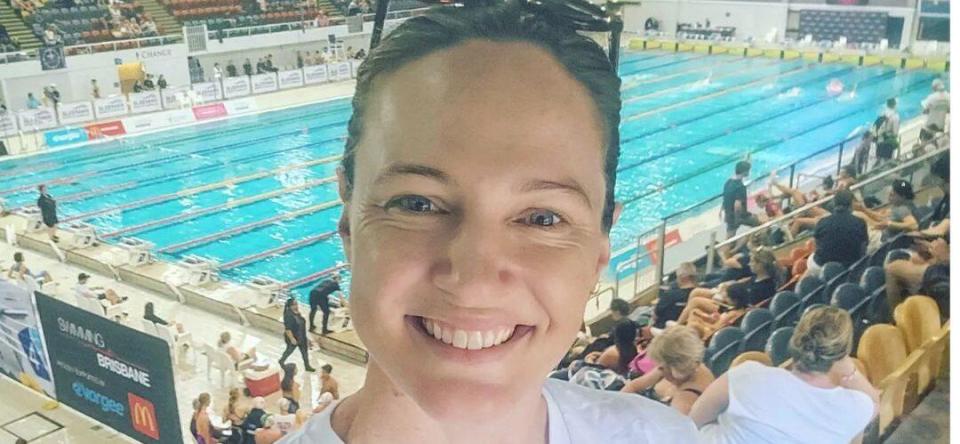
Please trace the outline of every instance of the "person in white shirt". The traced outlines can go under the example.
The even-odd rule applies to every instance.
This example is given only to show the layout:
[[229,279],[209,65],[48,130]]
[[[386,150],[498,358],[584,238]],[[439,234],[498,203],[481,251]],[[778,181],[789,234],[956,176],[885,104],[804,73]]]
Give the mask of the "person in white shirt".
[[600,45],[569,27],[512,0],[489,8],[438,8],[398,25],[369,55],[357,85],[344,159],[338,175],[343,210],[338,228],[351,268],[350,306],[356,333],[371,355],[362,388],[315,415],[302,427],[280,441],[287,444],[359,442],[408,443],[634,443],[694,443],[697,438],[693,421],[669,407],[633,394],[594,390],[547,377],[576,337],[588,298],[611,258],[610,231],[621,210],[613,195],[619,147],[620,80]]
[[947,115],[950,111],[950,98],[949,94],[946,90],[944,82],[940,79],[935,79],[932,83],[932,93],[925,98],[921,103],[923,112],[927,117],[923,128],[921,128],[920,137],[921,142],[926,142],[934,138],[936,134],[945,130]]
[[76,295],[99,301],[106,301],[112,305],[121,304],[123,300],[114,290],[100,287],[89,287],[87,284],[90,276],[84,273],[80,273],[78,276],[78,282],[75,288]]
[[793,370],[765,366],[755,362],[748,362],[733,368],[712,383],[694,404],[690,415],[700,428],[702,444],[782,444],[787,443],[848,444],[861,434],[878,410],[879,393],[857,369],[849,355],[852,346],[853,328],[849,313],[837,307],[827,306],[814,309],[805,314],[797,326],[789,344],[794,363]]

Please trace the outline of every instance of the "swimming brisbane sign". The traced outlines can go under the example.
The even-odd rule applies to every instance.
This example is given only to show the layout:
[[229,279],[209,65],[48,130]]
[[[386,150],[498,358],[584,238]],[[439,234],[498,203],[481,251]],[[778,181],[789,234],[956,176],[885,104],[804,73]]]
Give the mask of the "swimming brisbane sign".
[[172,365],[168,345],[162,340],[37,292],[36,302],[53,370],[56,395],[58,400],[140,442],[147,443],[179,443],[183,441],[177,408]]

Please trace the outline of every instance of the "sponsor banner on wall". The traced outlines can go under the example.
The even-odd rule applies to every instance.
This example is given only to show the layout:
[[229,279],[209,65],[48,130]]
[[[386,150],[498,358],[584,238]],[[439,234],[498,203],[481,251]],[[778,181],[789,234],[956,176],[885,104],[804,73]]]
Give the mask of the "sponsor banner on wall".
[[191,110],[185,109],[183,110],[172,110],[140,116],[133,116],[122,119],[123,126],[127,134],[136,133],[178,125],[195,121],[195,118]]
[[250,79],[246,76],[242,76],[240,77],[233,77],[227,78],[222,80],[224,97],[227,98],[231,98],[245,96],[250,94]]
[[37,292],[37,306],[52,364],[57,400],[100,422],[142,443],[176,443],[183,442],[178,412],[170,351],[165,341]]
[[24,131],[28,131],[52,128],[56,126],[57,122],[54,109],[46,107],[30,110],[26,110],[18,112],[19,126]]
[[21,383],[50,397],[55,397],[55,387],[50,362],[33,297],[31,295],[32,291],[6,281],[0,281],[0,307],[4,307],[0,315],[0,372]]
[[216,100],[220,99],[220,92],[216,82],[206,82],[202,83],[197,83],[192,85],[193,90],[198,96],[201,101],[206,102],[216,101]]
[[126,134],[126,130],[122,121],[118,120],[114,121],[92,124],[85,127],[89,139],[92,140],[107,136],[117,136]]
[[0,135],[8,135],[16,133],[18,129],[16,119],[13,113],[9,112],[0,112]]
[[250,96],[249,98],[245,98],[227,101],[223,103],[225,107],[227,114],[232,115],[236,115],[256,111],[257,107],[256,100]]
[[340,62],[332,65],[335,72],[336,72],[335,76],[331,76],[338,81],[347,80],[351,78],[351,64],[348,62]]
[[96,118],[100,119],[112,117],[122,116],[127,114],[127,106],[123,96],[114,96],[95,100],[94,105]]
[[277,78],[275,73],[265,73],[251,76],[252,92],[256,94],[273,91],[277,91]]
[[304,79],[305,84],[311,84],[327,82],[329,79],[327,65],[323,64],[307,66],[303,67]]
[[87,132],[84,128],[63,128],[45,132],[44,135],[45,142],[47,147],[54,147],[79,143],[85,142],[89,140],[89,136]]
[[193,107],[192,110],[196,120],[204,120],[226,116],[227,112],[223,103],[216,103],[213,104],[197,106]]
[[90,102],[77,102],[73,103],[61,103],[58,107],[59,120],[60,124],[69,124],[86,122],[94,120],[93,107]]
[[182,87],[176,87],[163,89],[161,92],[163,107],[167,109],[176,108],[180,108],[182,105],[178,98],[178,97],[186,99],[186,94],[190,89],[184,86]]
[[133,114],[158,111],[162,109],[161,97],[159,92],[155,91],[147,91],[143,92],[129,94],[130,110]]
[[278,72],[278,80],[279,88],[282,89],[298,87],[303,86],[304,82],[302,70],[298,69],[293,70],[283,71]]

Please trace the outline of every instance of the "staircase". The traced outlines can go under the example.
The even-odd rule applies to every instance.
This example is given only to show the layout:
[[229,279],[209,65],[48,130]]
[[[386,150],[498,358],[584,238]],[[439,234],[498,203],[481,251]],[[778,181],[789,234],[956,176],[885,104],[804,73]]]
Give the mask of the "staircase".
[[159,35],[178,35],[182,34],[182,25],[172,16],[167,8],[156,0],[137,0],[144,7],[144,12],[152,18],[158,26]]
[[17,15],[12,7],[6,2],[0,2],[0,23],[7,29],[12,41],[20,43],[20,50],[26,51],[34,49],[42,46],[41,42]]

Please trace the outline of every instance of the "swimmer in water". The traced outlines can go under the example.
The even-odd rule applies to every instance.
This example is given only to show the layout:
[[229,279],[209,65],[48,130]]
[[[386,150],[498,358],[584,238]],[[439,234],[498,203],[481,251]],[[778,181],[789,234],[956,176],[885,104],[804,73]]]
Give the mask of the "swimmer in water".
[[831,79],[826,88],[828,95],[835,97],[841,94],[844,90],[844,86],[842,82],[838,79],[834,78],[835,79]]

